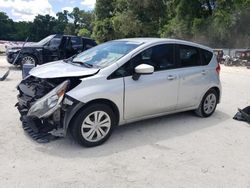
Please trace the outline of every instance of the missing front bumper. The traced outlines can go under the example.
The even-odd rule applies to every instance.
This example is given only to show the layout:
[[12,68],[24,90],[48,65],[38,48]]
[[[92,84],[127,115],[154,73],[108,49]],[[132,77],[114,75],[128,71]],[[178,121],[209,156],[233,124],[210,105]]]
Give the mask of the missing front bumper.
[[36,141],[40,143],[45,143],[67,135],[67,131],[71,120],[76,113],[84,104],[71,98],[67,96],[63,102],[62,107],[55,112],[49,117],[40,119],[36,117],[32,117],[27,115],[28,109],[27,107],[22,105],[26,105],[26,103],[22,103],[22,100],[19,99],[19,103],[15,104],[21,116],[20,120],[21,120],[23,128],[27,134],[33,138]]
[[55,136],[50,133],[54,128],[54,126],[45,121],[43,123],[41,120],[32,118],[25,115],[21,117],[22,125],[23,128],[26,133],[33,139],[39,143],[46,143],[56,139],[60,137],[56,136]]

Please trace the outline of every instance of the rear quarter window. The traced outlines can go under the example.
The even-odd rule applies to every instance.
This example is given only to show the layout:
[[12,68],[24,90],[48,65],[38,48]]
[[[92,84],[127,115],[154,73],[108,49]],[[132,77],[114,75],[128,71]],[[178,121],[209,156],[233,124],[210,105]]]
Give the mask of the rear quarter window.
[[201,53],[203,61],[203,65],[208,65],[210,62],[213,56],[213,53],[207,50],[201,49]]
[[201,54],[203,62],[203,65],[208,65],[210,62],[213,56],[213,53],[207,50],[201,49]]

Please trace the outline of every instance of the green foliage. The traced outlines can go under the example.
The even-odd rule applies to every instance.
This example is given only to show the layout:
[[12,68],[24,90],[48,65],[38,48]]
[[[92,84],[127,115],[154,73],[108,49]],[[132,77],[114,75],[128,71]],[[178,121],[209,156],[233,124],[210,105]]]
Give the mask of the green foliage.
[[115,39],[114,32],[114,30],[112,22],[112,17],[114,12],[115,0],[98,0],[96,1],[95,12],[95,18],[93,32],[92,37],[96,39],[99,42],[104,42],[110,40]]
[[56,21],[57,20],[53,17],[49,15],[41,16],[43,15],[39,15],[37,16],[36,16],[32,25],[30,29],[30,39],[36,41],[40,40],[40,38],[43,38],[49,35],[54,32]]
[[[249,39],[250,33],[245,31],[249,30],[250,22],[247,23],[247,18],[249,21],[250,11],[249,12],[250,4],[250,0],[198,0],[192,0],[188,1],[184,0],[168,0],[168,19],[166,23],[160,31],[162,37],[172,37],[184,39],[191,40],[205,44],[215,47],[239,47],[241,48],[250,46],[250,42],[244,39]],[[244,25],[240,24],[244,21]]]
[[73,23],[68,23],[65,28],[63,32],[65,33],[63,34],[70,35],[75,35],[75,28]]
[[86,33],[86,37],[92,35],[94,15],[93,12],[86,12],[83,10],[79,10],[79,8],[74,8],[72,12],[65,11],[56,13],[56,18],[49,15],[37,15],[33,22],[15,22],[8,17],[4,12],[0,12],[0,40],[20,40],[20,41],[24,40],[29,36],[29,41],[38,41],[47,36],[51,34],[63,34],[76,35],[78,34],[82,36]]
[[112,23],[110,19],[107,18],[101,21],[95,21],[95,24],[92,36],[94,38],[99,42],[103,42],[108,41],[114,39],[115,39],[113,27]]
[[97,0],[96,5],[95,11],[96,17],[94,25],[93,37],[94,37],[100,42],[101,42],[116,38],[135,37],[135,36],[146,37],[158,37],[160,29],[166,16],[165,11],[166,6],[163,1],[147,0]]
[[43,16],[39,15],[35,18],[33,22],[14,22],[4,13],[0,11],[0,39],[13,40],[24,40],[28,35],[32,41],[36,41],[52,33],[61,33],[73,35],[90,36],[99,42],[103,42],[118,38],[135,37],[171,37],[189,40],[209,45],[213,47],[250,47],[250,24],[249,20],[250,14],[250,0],[156,0],[97,0],[95,10],[91,12],[87,12],[76,7],[72,12],[65,11],[57,13],[57,17],[55,18],[48,15]]
[[78,31],[78,36],[89,37],[91,36],[91,32],[87,29],[85,28],[83,28]]
[[10,38],[14,39],[12,30],[14,30],[13,26],[14,24],[12,20],[8,18],[8,17],[4,12],[0,12],[0,39],[7,40]]

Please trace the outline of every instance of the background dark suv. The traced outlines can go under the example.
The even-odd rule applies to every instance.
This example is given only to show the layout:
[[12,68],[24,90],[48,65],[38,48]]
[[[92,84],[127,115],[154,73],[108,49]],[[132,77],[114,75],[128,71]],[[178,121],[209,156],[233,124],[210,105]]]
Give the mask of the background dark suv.
[[[57,35],[51,35],[43,39],[39,42],[25,45],[15,63],[15,65],[32,64],[43,64],[49,62],[68,58],[72,56],[88,49],[92,47],[97,45],[95,41],[89,38],[75,36],[65,35],[61,35],[55,34]],[[16,57],[21,50],[21,46],[13,46],[15,47],[8,48],[6,52],[7,57],[7,61],[12,64],[13,64]]]

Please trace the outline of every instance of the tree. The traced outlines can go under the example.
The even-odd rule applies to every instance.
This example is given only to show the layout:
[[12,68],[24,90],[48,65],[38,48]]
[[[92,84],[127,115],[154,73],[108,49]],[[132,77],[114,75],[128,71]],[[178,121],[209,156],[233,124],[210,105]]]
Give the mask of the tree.
[[[82,28],[88,29],[87,30],[91,33],[92,33],[93,27],[94,16],[93,12],[89,11],[80,10],[79,8],[75,7],[72,12],[68,14],[69,17],[72,24],[69,24],[74,27],[72,28],[67,28],[66,31],[69,31],[69,29],[71,34],[77,35]],[[74,32],[71,31],[75,30],[74,31]]]
[[79,24],[80,20],[80,9],[77,7],[75,7],[71,13],[70,12],[69,16],[73,21],[74,30],[75,30],[74,34],[77,34],[78,32],[79,26],[80,22]]
[[55,33],[63,34],[67,26],[69,21],[68,16],[69,18],[69,14],[67,10],[63,10],[63,12],[59,12],[56,14],[57,18],[55,27],[54,28]]
[[95,18],[93,32],[92,37],[96,39],[99,42],[103,42],[114,39],[115,38],[114,33],[113,25],[112,22],[112,18],[115,8],[115,0],[98,0],[96,1],[95,12]]
[[214,47],[250,47],[249,41],[250,35],[250,24],[249,20],[250,14],[250,0],[180,0],[96,0],[95,11],[85,11],[75,7],[72,12],[64,11],[58,12],[56,18],[48,15],[37,15],[33,22],[15,22],[8,17],[5,13],[0,12],[0,39],[11,40],[24,40],[26,36],[30,36],[30,40],[37,41],[51,34],[57,33],[84,36],[91,36],[99,42],[103,42],[118,38],[133,37],[172,37],[189,40],[205,44]]
[[9,19],[9,17],[5,14],[7,13],[1,12],[0,13],[0,39],[6,40],[11,39],[13,39],[13,34],[14,34],[13,30],[13,26],[14,24],[13,20]]
[[116,10],[112,19],[113,20],[114,28],[115,32],[117,32],[119,37],[134,37],[138,36],[147,37],[151,36],[152,37],[159,37],[159,31],[165,18],[165,10],[166,6],[163,1],[147,0],[118,0],[116,4]]
[[23,41],[28,37],[30,36],[30,30],[33,23],[31,22],[27,22],[21,21],[14,24],[14,31],[15,31],[13,35],[13,40],[22,41]]
[[49,15],[44,15],[46,16],[41,15],[37,15],[39,16],[36,16],[31,27],[30,32],[30,36],[31,40],[36,41],[38,41],[42,39],[51,34],[52,34],[56,33],[55,28],[57,22],[55,18]]
[[90,37],[91,36],[91,32],[87,29],[85,28],[83,28],[78,31],[78,36],[86,37]]

